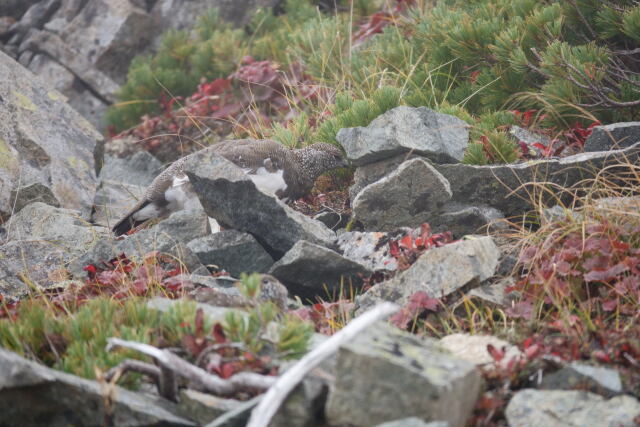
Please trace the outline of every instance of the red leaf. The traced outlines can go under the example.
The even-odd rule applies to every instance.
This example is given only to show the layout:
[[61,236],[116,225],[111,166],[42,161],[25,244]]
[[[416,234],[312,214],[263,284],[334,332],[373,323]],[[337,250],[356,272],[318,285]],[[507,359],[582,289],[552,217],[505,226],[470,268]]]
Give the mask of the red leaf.
[[629,266],[624,263],[625,262],[621,262],[605,270],[593,270],[588,273],[584,275],[584,280],[588,282],[607,282],[615,278],[621,274],[625,272],[629,271]]
[[215,342],[219,344],[226,343],[227,341],[224,331],[221,324],[220,323],[216,323],[213,327],[212,336],[213,334],[214,340]]
[[488,343],[487,347],[487,351],[496,362],[500,362],[504,357],[505,353],[504,349],[498,349],[493,345]]

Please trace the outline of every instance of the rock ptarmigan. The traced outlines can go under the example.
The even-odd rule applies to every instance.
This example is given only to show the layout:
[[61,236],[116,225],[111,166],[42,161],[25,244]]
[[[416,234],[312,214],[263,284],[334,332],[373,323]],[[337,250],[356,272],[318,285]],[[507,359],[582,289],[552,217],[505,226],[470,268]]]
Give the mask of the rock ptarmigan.
[[[333,145],[320,142],[301,149],[290,149],[275,141],[246,139],[220,142],[204,149],[211,150],[240,167],[261,191],[274,195],[286,201],[299,199],[309,192],[320,175],[330,170],[348,165],[341,151]],[[189,182],[188,178],[184,172],[184,167],[189,155],[176,161],[155,178],[139,201],[112,229],[117,237],[151,219],[164,217],[173,212],[198,206],[199,201]]]

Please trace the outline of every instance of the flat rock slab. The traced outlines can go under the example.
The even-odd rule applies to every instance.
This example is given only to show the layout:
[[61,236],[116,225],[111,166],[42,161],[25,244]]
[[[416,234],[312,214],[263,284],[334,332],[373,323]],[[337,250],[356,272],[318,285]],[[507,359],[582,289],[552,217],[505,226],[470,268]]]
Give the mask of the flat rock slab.
[[[104,403],[105,390],[103,384],[51,369],[27,360],[12,352],[0,348],[0,425],[42,426],[43,427],[86,426],[101,425],[102,421],[109,418]],[[178,411],[175,404],[161,399],[155,399],[114,386],[112,413],[113,426],[194,426],[194,423],[177,415]]]
[[602,126],[598,126],[594,127],[592,132],[585,142],[584,149],[587,152],[607,151],[613,149],[620,149],[632,146],[640,141],[640,122],[623,122]]
[[416,108],[401,106],[388,111],[375,119],[366,127],[345,128],[339,131],[336,138],[344,148],[348,157],[355,166],[360,166],[408,152],[424,155],[439,163],[451,163],[461,161],[468,143],[469,133],[467,123],[456,117],[436,112],[425,107]]
[[348,290],[351,285],[360,286],[363,277],[372,273],[361,264],[346,258],[333,250],[305,241],[299,241],[278,261],[271,268],[269,273],[283,282],[292,293],[311,298],[316,296],[327,297],[327,291],[331,295],[332,291]]
[[493,276],[498,265],[500,252],[491,237],[483,237],[471,236],[470,238],[426,251],[418,259],[410,268],[398,274],[392,279],[374,286],[356,299],[359,311],[365,310],[380,301],[390,301],[403,305],[408,302],[411,296],[416,292],[421,291],[426,292],[431,298],[440,298],[451,294],[473,283],[479,283]]
[[[433,165],[449,182],[453,196],[452,201],[473,205],[486,205],[497,209],[507,217],[520,215],[533,208],[531,195],[526,192],[531,191],[532,187],[520,188],[524,183],[550,183],[567,188],[584,185],[584,180],[593,178],[606,167],[622,163],[640,163],[640,142],[626,149],[603,152],[584,153],[559,159],[530,161],[525,163],[506,165],[477,166],[460,164]],[[557,189],[551,186],[551,193],[556,195]],[[616,168],[611,168],[609,172],[614,173]]]
[[[58,92],[52,91],[50,86],[0,51],[0,106],[0,190],[0,217],[6,219],[12,214],[15,200],[11,196],[13,190],[20,186],[38,183],[48,188],[59,206],[80,211],[81,216],[88,220],[97,183],[96,174],[100,161],[99,156],[103,138],[87,121],[69,106]],[[22,205],[28,204],[23,200]]]
[[413,159],[405,162],[390,174],[376,182],[365,187],[356,197],[353,201],[353,217],[364,225],[366,230],[379,231],[391,231],[403,226],[416,227],[427,221],[453,196],[448,182],[433,166],[423,159]]
[[304,240],[323,246],[331,246],[336,238],[335,233],[318,221],[313,220],[290,208],[279,200],[258,190],[242,170],[229,161],[217,155],[210,150],[205,149],[191,155],[185,166],[185,171],[207,214],[218,221],[222,226],[252,234],[269,252],[275,258],[279,258],[300,240]]
[[506,417],[510,427],[536,427],[540,426],[553,427],[588,426],[611,427],[628,427],[637,426],[637,418],[640,414],[640,402],[632,397],[623,395],[608,400],[598,395],[582,391],[550,391],[526,389],[518,392],[513,396],[506,409]]
[[584,363],[572,362],[561,369],[549,375],[544,376],[539,388],[557,390],[584,390],[589,391],[606,396],[611,396],[621,393],[623,389],[619,372],[614,369],[588,365]]
[[446,421],[453,427],[463,427],[470,416],[481,388],[481,376],[473,364],[454,357],[438,346],[434,340],[424,340],[381,322],[371,326],[350,342],[340,348],[337,358],[335,383],[330,392],[326,409],[327,419],[331,425],[373,426],[383,422],[414,416],[427,421]]
[[212,268],[226,271],[234,277],[239,277],[243,273],[266,273],[275,261],[251,234],[233,230],[225,230],[214,234],[210,234],[190,241],[187,245],[206,267]]

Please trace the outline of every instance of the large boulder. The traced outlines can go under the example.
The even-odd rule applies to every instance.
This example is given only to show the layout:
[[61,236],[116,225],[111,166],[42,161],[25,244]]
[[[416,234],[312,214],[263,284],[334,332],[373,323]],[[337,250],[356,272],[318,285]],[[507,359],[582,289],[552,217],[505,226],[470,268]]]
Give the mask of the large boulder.
[[65,208],[79,210],[84,218],[89,218],[97,183],[96,171],[101,163],[100,156],[103,138],[86,120],[65,103],[60,94],[50,89],[40,78],[36,77],[6,55],[0,52],[0,104],[0,218],[6,220],[14,211],[14,205],[25,206],[29,201],[30,194],[26,189],[34,185],[39,186],[52,204]]
[[391,301],[402,305],[408,302],[411,296],[418,291],[426,292],[430,297],[437,298],[444,297],[472,284],[478,285],[483,281],[493,276],[498,265],[500,252],[491,237],[479,237],[473,236],[468,239],[429,250],[422,254],[410,268],[398,274],[392,279],[374,286],[356,299],[360,312],[382,300]]
[[594,127],[592,132],[585,142],[584,148],[585,152],[604,151],[615,149],[619,149],[629,147],[640,142],[640,122],[624,122],[622,123],[617,123],[604,126],[598,126]]
[[536,426],[554,427],[577,426],[628,427],[637,426],[637,420],[640,415],[640,402],[632,397],[623,395],[608,400],[598,395],[582,391],[542,391],[530,389],[518,391],[513,397],[506,408],[506,416],[508,424],[512,427],[532,427]]
[[65,277],[64,272],[66,265],[78,259],[98,241],[105,234],[106,230],[92,227],[74,211],[50,206],[40,202],[36,202],[28,205],[10,219],[6,225],[7,231],[7,242],[0,247],[0,273],[4,276],[0,281],[0,293],[9,296],[18,296],[26,292],[33,283],[46,287]]
[[193,422],[178,415],[178,411],[174,403],[136,393],[115,386],[108,400],[105,396],[105,385],[52,369],[27,360],[12,352],[0,348],[0,425],[40,426],[44,427],[85,426],[101,425],[105,420],[109,420],[110,425],[127,426],[195,426]]
[[215,154],[212,150],[205,149],[191,155],[185,166],[185,171],[207,214],[216,220],[224,227],[246,232],[252,234],[258,241],[275,258],[279,258],[299,241],[303,240],[323,246],[331,246],[336,238],[335,233],[318,221],[313,220],[290,208],[281,201],[259,190],[240,168],[229,161]]
[[298,242],[278,261],[271,267],[270,273],[281,281],[294,293],[306,297],[312,298],[317,296],[324,297],[334,292],[349,289],[351,285],[358,286],[362,284],[362,278],[369,275],[373,272],[361,264],[346,258],[332,250],[303,240]]
[[341,347],[338,353],[334,384],[330,391],[326,410],[328,422],[333,425],[372,426],[383,422],[414,416],[427,421],[447,421],[451,427],[461,427],[465,425],[479,396],[482,380],[479,372],[473,364],[457,358],[441,348],[432,340],[423,340],[416,336],[399,330],[385,323],[376,323]]
[[375,119],[366,127],[346,128],[339,131],[336,138],[344,148],[348,157],[355,166],[361,166],[408,152],[424,155],[439,163],[452,163],[461,161],[468,143],[469,136],[468,125],[457,117],[439,113],[424,107],[413,108],[404,106],[400,106],[388,111]]
[[353,212],[353,217],[364,225],[366,230],[389,231],[405,226],[410,227],[416,227],[430,219],[453,196],[448,182],[437,170],[426,161],[421,159],[412,159],[403,163],[392,173],[376,182],[365,187],[352,202]]

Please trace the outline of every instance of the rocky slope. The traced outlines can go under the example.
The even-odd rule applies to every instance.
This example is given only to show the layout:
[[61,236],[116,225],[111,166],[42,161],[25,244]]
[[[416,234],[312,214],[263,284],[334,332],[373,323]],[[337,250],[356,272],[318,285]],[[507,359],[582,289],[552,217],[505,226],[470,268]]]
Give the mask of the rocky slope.
[[[351,229],[334,229],[259,191],[235,165],[204,150],[193,156],[186,170],[203,207],[179,212],[124,239],[114,239],[108,227],[130,208],[163,165],[146,152],[125,159],[102,156],[103,137],[69,105],[98,112],[109,102],[131,57],[113,49],[127,39],[132,50],[154,45],[155,31],[172,2],[65,2],[60,0],[35,2],[7,32],[7,45],[25,66],[45,76],[60,71],[56,85],[69,99],[69,104],[49,84],[6,55],[0,53],[0,74],[11,78],[0,82],[0,212],[4,224],[0,256],[0,294],[4,305],[44,289],[74,289],[104,263],[122,256],[141,260],[150,252],[168,254],[181,261],[179,283],[191,285],[189,294],[212,322],[226,321],[232,307],[251,305],[230,286],[235,280],[216,276],[223,270],[237,278],[243,273],[268,273],[284,284],[288,293],[263,296],[281,306],[309,310],[290,300],[297,296],[305,303],[341,292],[348,287],[359,290],[352,311],[358,316],[382,302],[393,302],[402,307],[391,322],[405,329],[423,313],[436,312],[438,303],[455,308],[474,298],[503,313],[512,309],[509,276],[515,260],[498,233],[508,228],[507,218],[527,216],[538,202],[563,202],[569,207],[581,194],[585,180],[637,165],[640,152],[640,123],[622,123],[596,128],[585,144],[586,152],[571,156],[495,166],[470,166],[459,163],[470,136],[466,124],[457,118],[422,108],[399,107],[388,111],[366,127],[341,129],[337,138],[356,168],[351,194]],[[272,425],[293,426],[349,425],[364,426],[462,426],[475,422],[498,378],[518,382],[516,368],[535,358],[535,344],[518,347],[497,337],[446,332],[441,339],[418,336],[382,322],[373,324],[308,375],[278,410]],[[176,368],[181,390],[167,391],[161,383],[142,392],[128,391],[104,380],[88,380],[47,367],[0,348],[0,425],[244,425],[262,397],[244,393],[220,396],[203,393],[203,386]],[[513,426],[597,425],[634,426],[640,418],[638,393],[616,369],[582,361],[569,363],[556,354],[540,360],[525,386],[514,390],[507,401],[489,411],[504,411],[504,422]],[[105,41],[91,52],[69,50],[76,39],[92,37]],[[148,301],[149,310],[166,315],[177,302],[162,297]],[[111,34],[91,34],[96,16],[112,20]],[[606,201],[610,209],[638,205],[637,197]],[[170,20],[173,26],[194,19],[185,5],[183,18]],[[632,369],[638,365],[632,349],[622,350]],[[532,200],[525,183],[535,183],[541,198]],[[212,234],[210,218],[215,219],[225,230]],[[115,69],[111,54],[125,59]],[[317,334],[312,349],[326,341]],[[278,366],[284,373],[296,362]],[[637,263],[622,271],[632,274]]]

